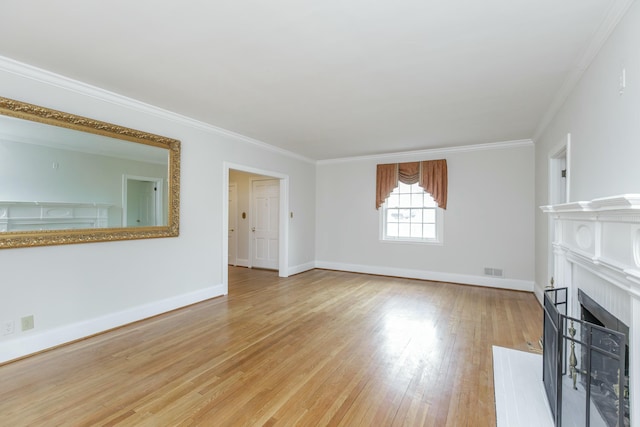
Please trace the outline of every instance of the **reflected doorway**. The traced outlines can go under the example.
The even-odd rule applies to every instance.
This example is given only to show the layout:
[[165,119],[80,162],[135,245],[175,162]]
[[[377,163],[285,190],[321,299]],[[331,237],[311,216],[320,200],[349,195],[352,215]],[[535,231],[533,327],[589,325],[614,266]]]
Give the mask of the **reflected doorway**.
[[162,208],[163,204],[163,178],[158,178],[123,175],[123,227],[136,227],[159,226],[164,224]]

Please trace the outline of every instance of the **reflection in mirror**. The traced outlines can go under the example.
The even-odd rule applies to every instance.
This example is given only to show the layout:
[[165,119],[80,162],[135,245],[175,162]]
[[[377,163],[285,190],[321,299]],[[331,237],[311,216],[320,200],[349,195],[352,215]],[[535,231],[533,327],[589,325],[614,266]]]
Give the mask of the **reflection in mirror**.
[[7,99],[0,98],[0,179],[3,184],[0,188],[0,248],[143,238],[177,236],[179,219],[179,141]]

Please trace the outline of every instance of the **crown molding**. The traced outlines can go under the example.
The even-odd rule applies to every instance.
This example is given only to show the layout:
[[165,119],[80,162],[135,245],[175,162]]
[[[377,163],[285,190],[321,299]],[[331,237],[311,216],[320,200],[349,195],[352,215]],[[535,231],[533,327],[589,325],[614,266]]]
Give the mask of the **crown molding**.
[[588,46],[580,58],[575,64],[572,71],[568,75],[553,100],[550,106],[542,118],[535,130],[532,140],[537,141],[563,105],[599,52],[606,41],[627,12],[635,0],[618,0],[613,3]]
[[102,101],[162,119],[171,121],[207,132],[231,138],[259,147],[259,148],[309,163],[314,164],[315,160],[246,136],[167,110],[85,83],[24,63],[0,55],[0,72],[5,72],[70,91]]
[[408,157],[412,158],[421,157],[430,157],[438,155],[443,155],[455,153],[461,153],[488,150],[493,150],[511,148],[526,146],[533,146],[533,141],[529,139],[516,140],[490,143],[461,146],[429,149],[410,151],[351,157],[323,160],[316,161],[316,164],[320,165],[373,160],[379,160],[393,158],[401,158]]

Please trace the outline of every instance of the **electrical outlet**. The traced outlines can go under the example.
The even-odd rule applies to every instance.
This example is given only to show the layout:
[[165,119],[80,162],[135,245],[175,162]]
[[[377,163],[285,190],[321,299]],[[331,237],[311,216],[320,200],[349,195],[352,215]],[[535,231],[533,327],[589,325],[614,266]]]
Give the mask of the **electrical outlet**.
[[21,330],[24,331],[29,330],[34,328],[34,317],[33,315],[29,315],[21,318]]
[[618,91],[619,89],[619,95],[622,95],[624,92],[626,88],[626,70],[624,67],[621,71],[619,78],[619,86]]
[[6,321],[2,322],[1,327],[2,325],[2,335],[9,335],[14,333],[15,329],[15,321],[13,320],[9,320],[11,321]]

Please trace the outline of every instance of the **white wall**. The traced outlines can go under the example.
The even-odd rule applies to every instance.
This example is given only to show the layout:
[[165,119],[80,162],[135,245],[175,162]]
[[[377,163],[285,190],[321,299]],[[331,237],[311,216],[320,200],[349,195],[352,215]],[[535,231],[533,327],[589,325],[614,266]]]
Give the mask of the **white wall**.
[[[533,290],[533,236],[534,206],[533,168],[534,150],[531,141],[508,144],[497,144],[453,150],[355,159],[351,161],[320,162],[317,169],[317,215],[316,248],[318,266],[328,268],[528,290]],[[376,164],[436,159],[447,158],[449,183],[448,207],[444,214],[444,244],[432,245],[384,242],[379,239],[379,212],[375,208]],[[504,279],[484,277],[484,267],[501,268],[504,272]]]
[[[585,201],[614,195],[640,193],[640,79],[640,4],[635,2],[603,46],[562,107],[536,141],[536,207],[549,204],[548,175],[549,154],[566,138],[567,133],[571,134],[570,178],[570,201]],[[548,220],[540,210],[536,208],[536,294],[541,299],[542,291],[552,275],[548,268],[549,247]],[[627,86],[622,95],[619,92],[619,80],[622,68],[626,69]]]
[[[0,250],[0,322],[16,320],[16,333],[0,336],[0,362],[194,302],[222,294],[225,289],[223,281],[227,260],[223,258],[223,240],[226,236],[221,205],[228,192],[224,185],[223,162],[229,162],[277,172],[290,178],[290,208],[298,213],[289,225],[289,268],[296,270],[313,264],[315,211],[315,167],[313,163],[253,141],[169,113],[0,58],[0,95],[6,97],[177,139],[182,141],[180,237],[170,238]],[[28,315],[35,315],[35,330],[19,332],[19,318]]]

